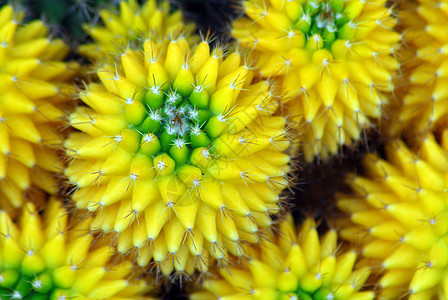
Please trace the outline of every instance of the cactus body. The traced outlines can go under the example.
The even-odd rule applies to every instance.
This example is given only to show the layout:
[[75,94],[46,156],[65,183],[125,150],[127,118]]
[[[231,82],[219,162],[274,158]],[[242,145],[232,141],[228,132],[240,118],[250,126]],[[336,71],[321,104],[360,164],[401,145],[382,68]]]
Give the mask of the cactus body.
[[185,38],[181,37],[168,43],[156,43],[146,40],[142,51],[128,50],[121,58],[120,64],[108,65],[98,71],[101,84],[91,84],[80,97],[87,106],[80,107],[71,117],[72,125],[83,132],[74,133],[66,142],[67,152],[74,159],[64,174],[79,188],[72,197],[78,207],[95,213],[92,229],[106,232],[118,237],[118,252],[128,253],[134,248],[138,265],[147,266],[152,259],[164,274],[169,275],[173,270],[190,275],[195,269],[206,273],[210,258],[225,262],[229,252],[241,257],[241,242],[257,243],[259,231],[271,225],[270,215],[278,211],[279,193],[288,183],[287,177],[289,156],[282,153],[289,145],[283,116],[272,116],[279,104],[270,96],[270,87],[266,81],[252,82],[253,74],[241,55],[235,52],[223,57],[223,49],[218,47],[211,51],[207,40],[191,48]]

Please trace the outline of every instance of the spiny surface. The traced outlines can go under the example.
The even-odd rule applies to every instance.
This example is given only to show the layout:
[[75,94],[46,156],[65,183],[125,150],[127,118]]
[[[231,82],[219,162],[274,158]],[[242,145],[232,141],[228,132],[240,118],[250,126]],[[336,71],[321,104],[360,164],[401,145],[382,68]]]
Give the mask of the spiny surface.
[[345,220],[341,234],[343,238],[357,243],[362,249],[362,254],[370,266],[382,275],[379,284],[381,291],[381,299],[397,299],[409,294],[410,299],[432,299],[437,297],[444,300],[447,296],[448,286],[445,278],[448,271],[448,225],[447,179],[448,169],[448,132],[445,131],[441,145],[432,136],[428,136],[416,151],[410,151],[402,141],[391,142],[386,148],[387,160],[383,160],[372,154],[368,155],[364,161],[366,177],[354,176],[348,179],[353,191],[354,195],[339,195],[338,206],[351,216],[351,221]]
[[113,299],[117,300],[132,299],[152,299],[142,297],[150,291],[151,287],[142,282],[132,283],[128,280],[131,274],[132,265],[129,261],[114,265],[110,257],[115,251],[110,245],[102,246],[100,241],[93,242],[93,237],[89,235],[80,235],[79,231],[68,232],[68,214],[57,200],[51,198],[42,216],[36,210],[33,204],[29,203],[25,204],[19,224],[15,224],[8,214],[2,211],[0,215],[0,299],[50,299],[54,300],[77,299]]
[[404,44],[400,53],[400,58],[403,62],[404,78],[402,85],[406,87],[404,95],[400,95],[400,104],[396,112],[399,117],[398,128],[412,136],[420,134],[428,130],[434,130],[441,127],[446,127],[448,120],[448,37],[446,33],[448,29],[448,1],[423,1],[403,2],[401,10],[402,28],[402,39]]
[[330,229],[320,240],[315,223],[312,219],[306,219],[297,235],[291,215],[280,225],[281,235],[277,237],[271,236],[272,242],[263,243],[257,249],[253,246],[247,250],[252,259],[243,267],[233,267],[220,270],[218,278],[204,281],[204,291],[194,292],[190,299],[196,300],[215,299],[263,299],[270,300],[280,299],[284,300],[291,299],[321,300],[328,299],[374,299],[374,293],[370,291],[361,291],[370,273],[370,267],[354,268],[357,256],[353,251],[338,254],[337,237],[336,231]]
[[81,107],[70,117],[72,126],[82,131],[72,135],[66,142],[67,153],[73,160],[64,172],[76,189],[73,199],[77,207],[95,213],[91,229],[110,233],[117,238],[119,253],[134,253],[139,266],[146,266],[153,260],[156,269],[167,276],[175,269],[177,277],[193,273],[195,269],[207,273],[210,258],[225,263],[228,258],[228,252],[241,257],[241,242],[257,243],[261,229],[271,226],[271,216],[279,210],[279,194],[289,183],[287,178],[289,155],[282,153],[290,144],[286,136],[285,117],[271,115],[277,110],[278,102],[271,97],[270,86],[266,81],[253,81],[253,72],[242,56],[235,51],[223,57],[223,49],[217,47],[212,52],[206,40],[191,49],[184,37],[167,43],[156,44],[150,40],[145,41],[143,50],[130,50],[120,57],[121,63],[107,66],[97,71],[101,84],[92,83],[80,97],[86,105]]
[[62,143],[62,138],[57,132],[57,128],[61,126],[61,120],[64,115],[63,109],[63,103],[69,99],[70,94],[73,89],[70,85],[66,84],[73,76],[78,67],[77,63],[66,63],[62,61],[70,49],[60,40],[53,40],[48,37],[48,30],[41,21],[34,21],[25,25],[20,24],[23,18],[23,12],[15,12],[11,6],[3,6],[0,10],[0,207],[20,207],[22,203],[22,193],[34,185],[51,193],[55,193],[56,185],[52,172],[61,172],[62,166],[53,149]]
[[128,0],[119,2],[119,10],[117,11],[112,8],[104,9],[100,10],[100,16],[104,26],[93,26],[87,23],[84,27],[85,31],[93,38],[94,42],[90,44],[81,45],[78,52],[93,60],[103,59],[105,58],[112,59],[113,53],[117,53],[128,47],[141,47],[145,39],[152,37],[159,39],[170,34],[175,34],[176,32],[193,31],[195,25],[184,23],[181,11],[177,10],[172,11],[169,1],[161,1],[159,5],[156,0],[148,0],[141,7],[137,0]]
[[275,77],[281,82],[282,92],[287,95],[285,114],[289,114],[302,136],[301,149],[307,161],[311,161],[317,156],[325,160],[329,155],[337,153],[340,147],[352,145],[369,128],[381,117],[383,107],[394,88],[392,79],[399,65],[393,56],[400,35],[393,31],[396,22],[391,9],[385,7],[386,0],[375,0],[371,1],[355,0],[344,1],[340,0],[249,0],[244,2],[243,8],[246,16],[233,23],[233,35],[240,43],[253,51],[258,59],[257,65],[263,77]]

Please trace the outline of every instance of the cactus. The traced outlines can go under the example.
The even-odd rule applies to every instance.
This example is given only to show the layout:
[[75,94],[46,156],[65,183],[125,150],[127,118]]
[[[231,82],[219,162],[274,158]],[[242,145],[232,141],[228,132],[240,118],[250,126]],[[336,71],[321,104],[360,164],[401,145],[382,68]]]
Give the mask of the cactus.
[[362,132],[373,126],[381,116],[383,107],[394,88],[392,80],[399,65],[393,55],[400,37],[393,29],[397,20],[392,16],[393,10],[385,7],[386,0],[365,1],[353,0],[346,1],[338,0],[329,1],[321,0],[292,1],[276,0],[248,0],[243,2],[243,10],[246,16],[233,23],[233,36],[243,45],[253,50],[258,59],[257,65],[263,78],[274,77],[281,81],[282,92],[287,94],[284,113],[290,115],[299,132],[303,134],[302,150],[306,161],[311,161],[318,155],[322,160],[337,152],[340,147],[351,145],[360,138]]
[[64,104],[69,98],[70,94],[74,89],[68,82],[78,70],[78,64],[74,62],[66,63],[62,61],[70,49],[59,39],[49,39],[48,30],[42,22],[34,21],[27,24],[21,24],[24,13],[20,11],[16,11],[10,6],[3,6],[0,10],[0,70],[1,83],[0,96],[1,100],[0,111],[0,207],[4,209],[11,207],[19,207],[23,204],[22,197],[23,192],[29,190],[34,186],[41,188],[50,193],[56,192],[56,183],[53,177],[53,172],[61,172],[62,166],[54,149],[62,144],[62,138],[56,129],[62,125],[61,120],[64,116]]
[[109,257],[114,253],[114,249],[108,245],[101,245],[99,240],[92,246],[93,238],[89,235],[80,236],[76,226],[74,232],[68,232],[68,216],[60,202],[54,198],[50,199],[42,217],[31,202],[26,203],[19,221],[19,225],[15,224],[6,212],[0,212],[0,299],[7,299],[92,299],[136,299],[148,293],[152,288],[141,281],[133,283],[129,280],[132,265],[128,260],[116,265]]
[[110,233],[117,238],[119,253],[129,253],[133,248],[138,265],[147,266],[152,259],[163,274],[168,275],[174,270],[179,274],[190,274],[197,270],[207,273],[210,257],[224,263],[230,253],[241,257],[241,242],[257,243],[260,232],[271,224],[270,215],[279,211],[279,192],[289,184],[287,176],[289,156],[283,152],[290,144],[286,136],[285,117],[272,115],[278,107],[278,101],[271,97],[269,84],[265,81],[254,81],[250,65],[240,53],[231,51],[226,56],[223,48],[218,46],[211,51],[207,38],[191,49],[186,38],[182,35],[168,43],[145,40],[143,51],[130,49],[120,57],[121,63],[105,65],[96,72],[102,83],[91,83],[79,97],[87,106],[81,106],[70,117],[71,125],[82,132],[73,133],[66,143],[67,153],[73,160],[64,173],[77,189],[72,198],[77,207],[95,214],[91,229]]
[[220,269],[218,278],[205,281],[203,290],[196,291],[191,295],[191,300],[214,299],[310,299],[373,299],[375,294],[371,291],[361,291],[370,273],[369,267],[354,268],[357,256],[352,250],[338,255],[337,235],[335,230],[330,230],[319,239],[314,220],[306,219],[302,225],[298,236],[291,215],[280,224],[281,235],[277,237],[271,237],[272,243],[265,243],[256,248],[252,246],[248,251],[252,258],[245,267],[232,267],[228,270]]
[[429,135],[416,150],[412,151],[400,140],[389,143],[386,149],[387,160],[383,160],[370,153],[364,161],[367,177],[353,176],[347,179],[353,190],[353,195],[338,195],[338,206],[350,215],[352,221],[344,220],[341,232],[343,238],[359,244],[362,250],[362,255],[375,271],[382,275],[378,285],[381,292],[380,299],[397,299],[407,294],[412,299],[446,298],[446,281],[443,274],[447,272],[447,204],[446,197],[447,191],[446,178],[448,171],[448,131],[444,131],[441,144],[436,141],[434,136]]
[[404,87],[404,94],[400,94],[399,107],[394,112],[399,118],[396,127],[414,137],[427,131],[446,127],[448,114],[445,106],[448,99],[448,92],[447,88],[448,80],[448,56],[446,32],[448,28],[448,2],[443,0],[437,1],[427,1],[423,0],[416,3],[402,3],[402,37],[404,45],[400,54],[406,79],[401,83]]
[[147,0],[141,7],[136,0],[126,0],[119,3],[120,8],[118,12],[108,9],[102,9],[100,13],[104,26],[96,26],[89,24],[84,25],[85,31],[93,38],[94,42],[90,44],[80,45],[79,52],[95,61],[99,59],[110,58],[111,54],[119,52],[121,48],[131,47],[138,48],[142,46],[145,39],[152,38],[155,40],[159,40],[165,36],[179,32],[194,31],[194,24],[183,23],[183,17],[181,11],[177,10],[171,11],[170,3],[167,1],[163,1],[159,4],[154,0]]

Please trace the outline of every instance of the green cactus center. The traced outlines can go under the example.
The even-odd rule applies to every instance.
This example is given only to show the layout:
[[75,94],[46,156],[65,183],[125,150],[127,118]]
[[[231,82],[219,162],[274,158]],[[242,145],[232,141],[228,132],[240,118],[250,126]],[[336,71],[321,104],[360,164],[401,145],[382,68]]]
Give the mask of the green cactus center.
[[314,0],[301,5],[301,12],[296,21],[293,29],[300,30],[304,35],[307,41],[307,43],[311,45],[311,48],[316,48],[318,49],[324,47],[329,49],[335,40],[340,39],[346,39],[349,35],[347,31],[351,31],[354,27],[353,23],[349,21],[347,17],[344,13],[344,2],[336,0],[334,1],[324,1]]
[[[131,129],[138,133],[139,145],[136,151],[152,157],[156,157],[164,153],[168,154],[170,158],[174,160],[176,168],[190,162],[191,155],[195,149],[201,150],[204,156],[213,157],[209,151],[212,140],[220,134],[219,121],[220,117],[209,110],[209,97],[207,91],[200,86],[189,89],[182,89],[178,90],[155,85],[147,90],[141,101],[130,99],[126,116]],[[138,109],[130,107],[137,105]]]
[[313,291],[312,291],[305,289],[299,288],[297,291],[289,293],[284,293],[287,295],[285,295],[288,299],[307,300],[331,300],[335,298],[335,295],[332,293],[330,291],[327,287],[323,286],[318,289]]
[[61,300],[70,299],[69,291],[65,288],[59,287],[54,281],[53,271],[45,270],[32,275],[25,270],[7,269],[0,274],[0,299],[28,299],[33,300],[56,299]]

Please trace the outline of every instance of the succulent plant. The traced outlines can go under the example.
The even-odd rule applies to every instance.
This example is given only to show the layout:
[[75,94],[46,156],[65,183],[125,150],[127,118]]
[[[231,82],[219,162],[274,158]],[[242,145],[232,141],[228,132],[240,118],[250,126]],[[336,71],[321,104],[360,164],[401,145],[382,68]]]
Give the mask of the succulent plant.
[[79,52],[95,61],[101,59],[114,56],[110,54],[119,52],[127,47],[142,47],[144,40],[152,37],[155,40],[159,40],[172,34],[175,35],[181,32],[192,31],[195,25],[183,22],[183,16],[180,10],[171,11],[171,7],[169,1],[163,1],[159,4],[154,0],[148,0],[141,7],[137,0],[119,1],[119,10],[115,11],[110,8],[100,10],[100,17],[105,26],[88,24],[84,26],[85,31],[93,38],[94,42],[90,44],[80,45]]
[[100,241],[93,243],[93,237],[89,235],[81,235],[76,229],[70,233],[67,212],[56,199],[52,198],[48,203],[42,217],[36,209],[34,205],[29,202],[25,204],[19,223],[15,224],[6,212],[0,211],[0,299],[52,299],[59,300],[75,298],[80,299],[152,299],[148,297],[142,297],[153,289],[142,281],[133,282],[129,280],[132,269],[132,263],[128,261],[116,263],[110,258],[114,251],[113,247],[106,245],[101,245]]
[[273,116],[279,103],[270,93],[271,86],[265,81],[254,80],[250,65],[240,53],[231,51],[226,56],[223,48],[218,46],[211,51],[207,38],[192,49],[182,35],[168,43],[146,40],[142,49],[129,49],[120,58],[120,63],[104,65],[97,73],[101,83],[91,83],[79,97],[87,106],[80,106],[70,117],[71,125],[82,132],[75,132],[66,142],[67,153],[73,160],[64,172],[76,189],[72,199],[78,208],[87,210],[86,214],[95,214],[91,229],[103,231],[117,237],[119,253],[133,252],[139,265],[146,266],[153,260],[158,270],[168,276],[174,269],[177,275],[190,274],[197,270],[207,272],[210,257],[225,263],[229,253],[242,256],[241,242],[257,243],[260,232],[271,224],[270,216],[279,210],[279,192],[288,185],[289,155],[282,153],[289,147],[284,116]]
[[392,80],[399,65],[394,56],[400,36],[393,29],[397,22],[393,15],[393,8],[386,8],[386,0],[363,1],[355,0],[344,1],[340,0],[327,1],[323,0],[290,1],[278,0],[243,0],[243,10],[246,16],[234,22],[232,31],[233,35],[240,43],[254,52],[258,60],[256,64],[264,78],[274,77],[281,82],[282,92],[287,95],[284,113],[289,115],[303,137],[300,149],[307,161],[311,161],[317,156],[325,160],[329,155],[337,153],[340,147],[351,145],[360,138],[362,133],[371,127],[381,118],[383,108],[394,89]]
[[366,176],[350,176],[348,181],[353,191],[352,195],[339,195],[338,206],[350,215],[351,221],[345,220],[340,234],[343,238],[358,244],[362,251],[362,255],[375,272],[383,275],[379,280],[380,299],[397,299],[406,295],[411,299],[432,299],[436,297],[443,299],[447,297],[445,275],[448,269],[447,210],[447,186],[446,179],[448,172],[448,134],[446,130],[439,145],[434,136],[429,135],[416,150],[412,151],[400,140],[389,143],[386,149],[387,160],[383,160],[371,153],[364,160]]
[[272,243],[268,242],[262,244],[258,247],[253,246],[247,250],[251,260],[243,267],[234,267],[219,270],[219,276],[215,279],[206,280],[202,291],[198,291],[192,294],[191,300],[214,299],[279,299],[283,300],[292,299],[316,300],[333,299],[373,299],[375,294],[371,291],[361,291],[370,273],[370,267],[354,268],[357,256],[352,250],[338,255],[337,234],[335,230],[330,230],[320,238],[313,219],[305,219],[297,235],[291,214],[280,225],[281,235],[271,238]]
[[[437,1],[428,1],[424,0],[413,2],[401,2],[401,22],[403,46],[399,56],[403,62],[404,79],[402,83],[404,94],[400,94],[398,109],[393,111],[398,117],[398,123],[394,126],[414,137],[424,134],[427,130],[445,129],[448,121],[448,110],[446,106],[448,99],[448,40],[445,33],[448,28],[448,2],[443,0]],[[396,116],[393,120],[397,121]]]
[[20,207],[23,203],[22,198],[23,191],[30,190],[33,186],[41,188],[53,194],[57,188],[52,173],[62,171],[62,165],[53,149],[62,145],[62,138],[57,129],[61,126],[64,115],[64,104],[69,98],[74,88],[68,83],[78,69],[78,64],[74,62],[67,63],[63,62],[69,50],[62,40],[48,38],[48,28],[40,21],[33,21],[27,24],[21,24],[24,13],[20,11],[16,11],[9,5],[0,8],[0,75],[1,79],[0,100],[0,206],[4,209],[10,207]]

